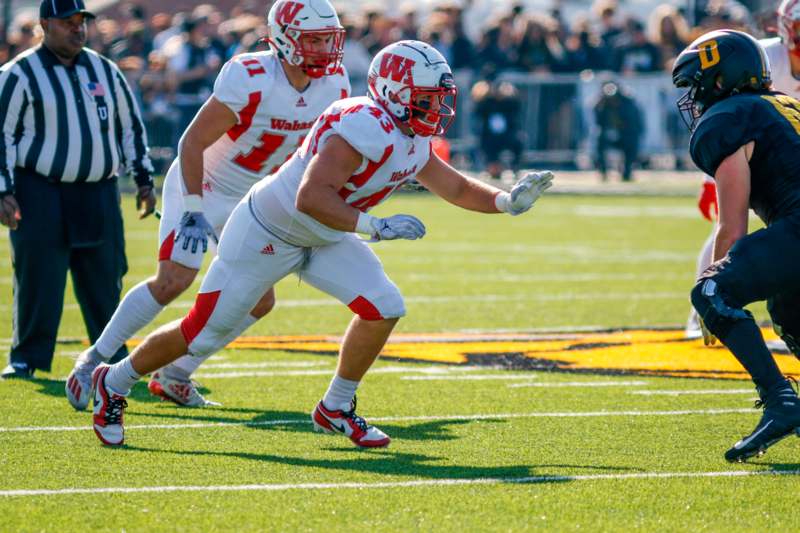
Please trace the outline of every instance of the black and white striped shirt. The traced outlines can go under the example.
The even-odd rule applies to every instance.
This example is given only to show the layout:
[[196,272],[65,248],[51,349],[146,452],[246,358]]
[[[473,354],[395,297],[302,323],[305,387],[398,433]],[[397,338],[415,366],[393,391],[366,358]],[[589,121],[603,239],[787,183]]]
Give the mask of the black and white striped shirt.
[[123,171],[132,175],[138,185],[151,184],[152,165],[149,159],[146,135],[139,111],[127,82],[116,65],[108,59],[89,49],[82,50],[72,67],[65,67],[49,49],[41,45],[21,54],[0,68],[0,181],[0,194],[14,191],[14,171],[16,167],[35,172],[59,182],[93,182],[112,177]]

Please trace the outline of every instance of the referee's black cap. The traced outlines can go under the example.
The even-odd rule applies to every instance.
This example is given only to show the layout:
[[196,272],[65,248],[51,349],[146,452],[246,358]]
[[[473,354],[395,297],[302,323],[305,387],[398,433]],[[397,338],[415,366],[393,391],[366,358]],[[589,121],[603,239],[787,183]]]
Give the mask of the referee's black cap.
[[95,18],[95,15],[87,10],[83,0],[42,0],[40,6],[39,15],[41,19],[54,18],[65,19],[77,14],[82,14],[88,18]]

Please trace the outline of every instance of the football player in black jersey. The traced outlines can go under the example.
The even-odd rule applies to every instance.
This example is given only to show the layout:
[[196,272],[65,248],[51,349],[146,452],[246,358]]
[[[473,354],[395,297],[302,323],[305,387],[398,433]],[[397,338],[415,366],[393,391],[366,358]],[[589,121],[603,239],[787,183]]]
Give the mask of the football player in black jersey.
[[[780,93],[772,92],[768,61],[759,43],[746,33],[729,30],[718,30],[701,36],[681,53],[674,63],[673,84],[688,91],[677,103],[691,130],[690,153],[696,165],[716,181],[719,201],[719,219],[712,264],[700,277],[691,294],[692,302],[702,320],[706,345],[719,338],[751,375],[760,397],[756,405],[764,408],[763,416],[753,432],[736,443],[724,456],[729,461],[741,461],[764,452],[768,447],[793,433],[800,435],[800,401],[789,380],[782,374],[769,350],[753,317],[744,307],[752,302],[766,300],[776,330],[795,355],[799,355],[800,325],[800,102]],[[748,209],[753,209],[768,227],[748,234]]]

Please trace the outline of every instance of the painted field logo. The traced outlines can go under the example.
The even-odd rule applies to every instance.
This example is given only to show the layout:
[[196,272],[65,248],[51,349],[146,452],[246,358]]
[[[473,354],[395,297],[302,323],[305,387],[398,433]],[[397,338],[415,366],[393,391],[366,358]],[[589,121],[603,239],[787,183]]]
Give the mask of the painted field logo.
[[[522,334],[410,334],[394,335],[381,354],[383,358],[431,363],[484,365],[508,369],[603,374],[629,374],[653,376],[740,379],[750,379],[726,348],[715,347],[711,348],[704,347],[702,341],[688,341],[683,338],[683,332],[676,330],[627,330],[623,331],[586,333]],[[253,349],[327,355],[333,356],[338,353],[338,338],[325,336],[283,336],[279,337],[243,337],[228,346],[233,349]],[[800,374],[800,362],[793,355],[777,355],[778,362],[784,373]],[[776,338],[772,331],[764,329],[766,339]]]

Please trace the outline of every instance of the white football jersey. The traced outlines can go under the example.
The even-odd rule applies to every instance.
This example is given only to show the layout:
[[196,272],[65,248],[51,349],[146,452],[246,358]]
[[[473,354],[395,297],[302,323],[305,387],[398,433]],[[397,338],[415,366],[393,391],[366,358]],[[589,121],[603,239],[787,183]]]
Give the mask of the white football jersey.
[[278,58],[271,51],[238,55],[225,64],[215,82],[214,97],[233,111],[238,116],[238,123],[204,152],[204,180],[210,187],[219,189],[226,194],[244,196],[255,183],[266,175],[276,172],[301,144],[314,122],[332,102],[349,96],[350,86],[346,71],[342,67],[336,74],[312,80],[304,91],[299,92],[288,81]]
[[363,156],[362,164],[339,192],[339,196],[348,204],[365,213],[386,199],[396,190],[415,177],[427,163],[431,154],[430,137],[406,135],[397,128],[391,116],[368,97],[356,97],[335,102],[320,116],[302,145],[287,164],[281,167],[277,173],[262,180],[253,189],[251,203],[252,212],[262,224],[275,235],[296,246],[319,246],[339,241],[346,233],[328,227],[295,208],[296,196],[305,171],[310,161],[331,135],[339,135]]
[[760,41],[766,52],[769,60],[773,90],[781,92],[796,99],[800,99],[800,79],[795,78],[792,74],[789,58],[789,50],[785,47],[780,38],[773,38]]

